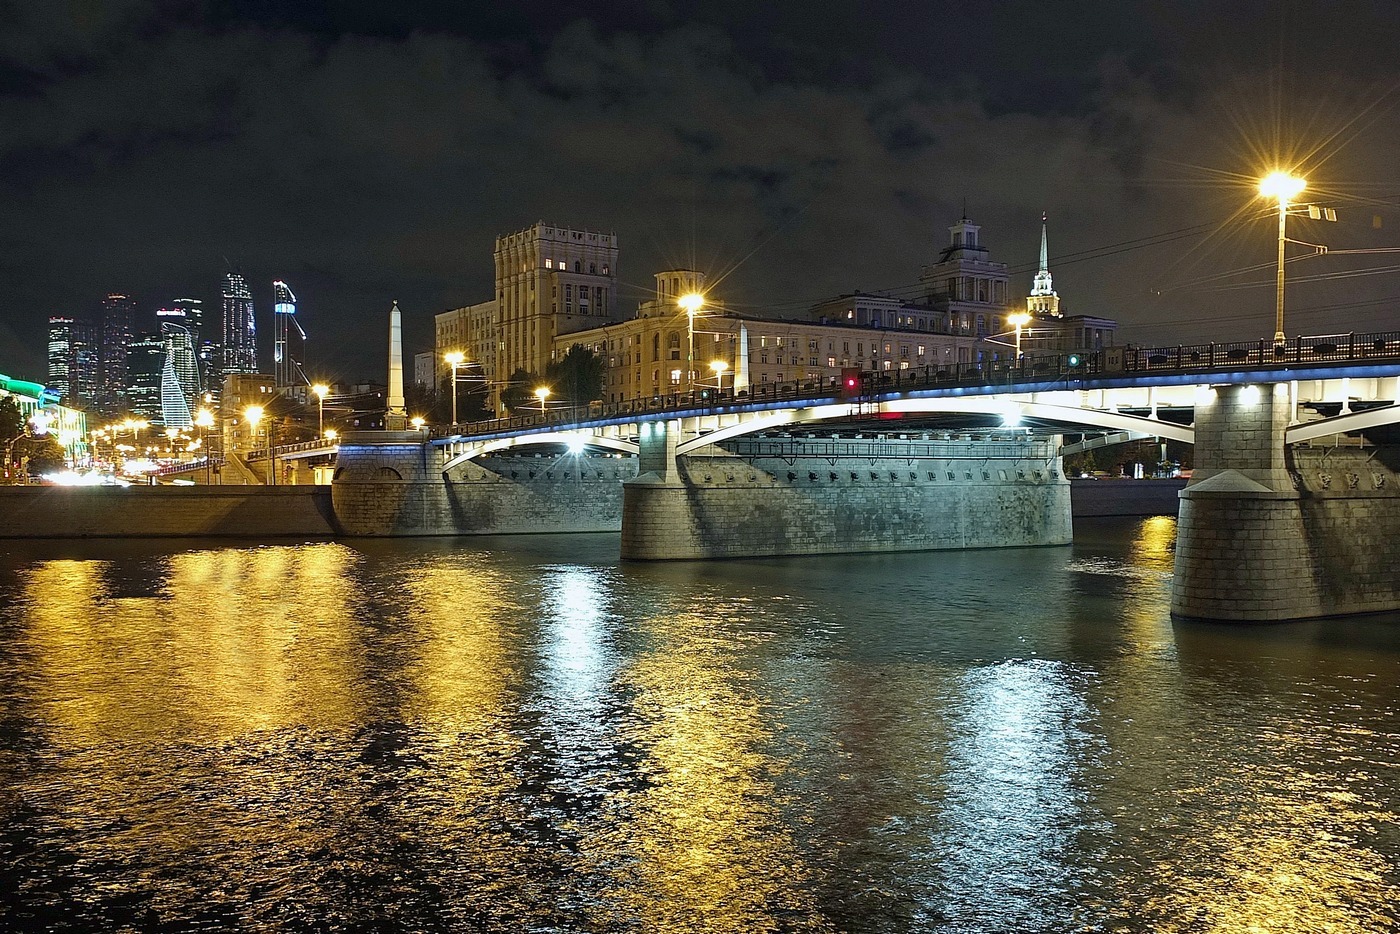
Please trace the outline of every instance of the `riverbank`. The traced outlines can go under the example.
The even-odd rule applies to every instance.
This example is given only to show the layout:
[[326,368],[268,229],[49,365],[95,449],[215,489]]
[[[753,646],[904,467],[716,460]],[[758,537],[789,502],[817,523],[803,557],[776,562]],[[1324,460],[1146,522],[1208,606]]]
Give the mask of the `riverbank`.
[[333,537],[339,530],[332,511],[330,486],[152,486],[106,487],[0,486],[0,538],[176,537],[193,536],[235,537]]

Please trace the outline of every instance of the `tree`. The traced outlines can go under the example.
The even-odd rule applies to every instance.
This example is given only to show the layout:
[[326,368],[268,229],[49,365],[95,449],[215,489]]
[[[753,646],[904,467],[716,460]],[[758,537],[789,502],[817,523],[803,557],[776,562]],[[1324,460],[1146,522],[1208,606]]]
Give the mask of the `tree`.
[[16,453],[27,459],[27,473],[32,477],[63,470],[66,465],[66,457],[64,449],[57,439],[51,434],[34,436],[26,436],[16,444]]
[[506,385],[501,389],[501,401],[508,412],[523,407],[534,399],[534,390],[542,382],[539,377],[522,368],[518,368],[511,375]]
[[549,364],[546,370],[545,378],[559,398],[574,405],[582,406],[601,398],[603,389],[604,369],[603,360],[595,353],[579,344],[573,344],[562,358]]
[[0,466],[0,473],[7,477],[11,475],[11,467],[14,457],[14,446],[19,439],[25,436],[25,423],[16,401],[12,396],[5,396],[0,402],[0,450],[4,455],[4,462]]

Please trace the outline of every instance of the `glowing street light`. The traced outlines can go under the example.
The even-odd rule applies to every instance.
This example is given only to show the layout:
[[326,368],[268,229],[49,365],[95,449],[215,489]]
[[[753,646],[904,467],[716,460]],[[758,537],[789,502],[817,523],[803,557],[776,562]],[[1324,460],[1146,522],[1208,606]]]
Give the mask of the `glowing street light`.
[[1029,312],[1024,311],[1008,314],[1005,319],[1007,323],[1013,325],[1015,332],[1015,355],[1018,362],[1021,358],[1021,340],[1022,328],[1030,323],[1032,319],[1032,315]]
[[200,430],[200,445],[203,451],[206,477],[206,485],[210,483],[211,475],[210,451],[206,443],[207,430],[215,424],[214,414],[209,409],[201,407],[197,411],[193,422]]
[[535,389],[534,394],[539,401],[541,414],[545,413],[545,404],[547,399],[551,394],[551,390],[546,386],[541,386]]
[[1289,203],[1306,188],[1306,180],[1282,171],[1274,171],[1260,181],[1259,189],[1262,196],[1276,200],[1278,207],[1278,231],[1276,293],[1276,332],[1274,336],[1275,345],[1285,342],[1283,319],[1284,312],[1286,221]]
[[723,391],[723,382],[724,374],[728,367],[727,361],[717,360],[710,363],[710,369],[715,373],[717,392],[722,395]]
[[444,360],[451,366],[451,380],[452,384],[451,393],[452,404],[451,415],[451,421],[453,425],[457,425],[457,373],[458,367],[465,361],[465,355],[459,351],[453,351],[444,355]]
[[687,354],[686,387],[688,391],[693,389],[694,371],[693,359],[694,355],[694,317],[704,305],[704,296],[697,292],[690,292],[679,297],[677,301],[678,306],[687,314],[687,341],[688,349]]
[[420,416],[415,416],[410,419],[411,425],[415,431],[421,431],[425,424],[425,419]]
[[[256,434],[258,424],[263,420],[265,412],[264,407],[257,405],[249,405],[244,412],[245,418]],[[274,484],[274,461],[270,437],[271,427],[271,421],[269,418],[266,436],[267,451],[268,457],[267,482],[269,486]]]
[[328,429],[323,433],[326,440],[334,444],[338,436],[338,432],[334,428]]
[[324,434],[324,400],[329,391],[329,387],[325,384],[319,383],[312,386],[311,391],[318,397],[318,435]]

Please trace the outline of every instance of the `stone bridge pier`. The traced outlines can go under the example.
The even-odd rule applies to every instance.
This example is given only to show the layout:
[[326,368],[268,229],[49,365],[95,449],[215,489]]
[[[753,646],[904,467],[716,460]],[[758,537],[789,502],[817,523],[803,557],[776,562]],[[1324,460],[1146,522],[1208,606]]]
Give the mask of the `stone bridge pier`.
[[734,439],[677,456],[681,424],[669,422],[644,425],[639,437],[639,476],[623,485],[621,555],[633,560],[673,560],[1029,546],[1069,544],[1072,537],[1069,485],[1060,468],[1057,439],[942,437],[879,434],[840,438]]
[[1195,472],[1181,496],[1171,606],[1174,616],[1231,621],[1277,621],[1400,609],[1400,585],[1392,558],[1393,543],[1400,530],[1400,450],[1362,445],[1357,440],[1314,447],[1290,446],[1286,437],[1293,411],[1289,383],[1219,386],[1197,404],[1195,420]]

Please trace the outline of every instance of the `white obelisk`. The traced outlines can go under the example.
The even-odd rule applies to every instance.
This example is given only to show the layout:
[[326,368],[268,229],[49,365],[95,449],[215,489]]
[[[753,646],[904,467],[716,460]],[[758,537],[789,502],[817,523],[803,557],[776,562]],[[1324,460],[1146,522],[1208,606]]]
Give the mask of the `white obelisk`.
[[389,364],[387,405],[384,428],[391,431],[406,431],[408,426],[404,394],[402,353],[402,331],[401,312],[395,300],[390,313],[389,342]]

